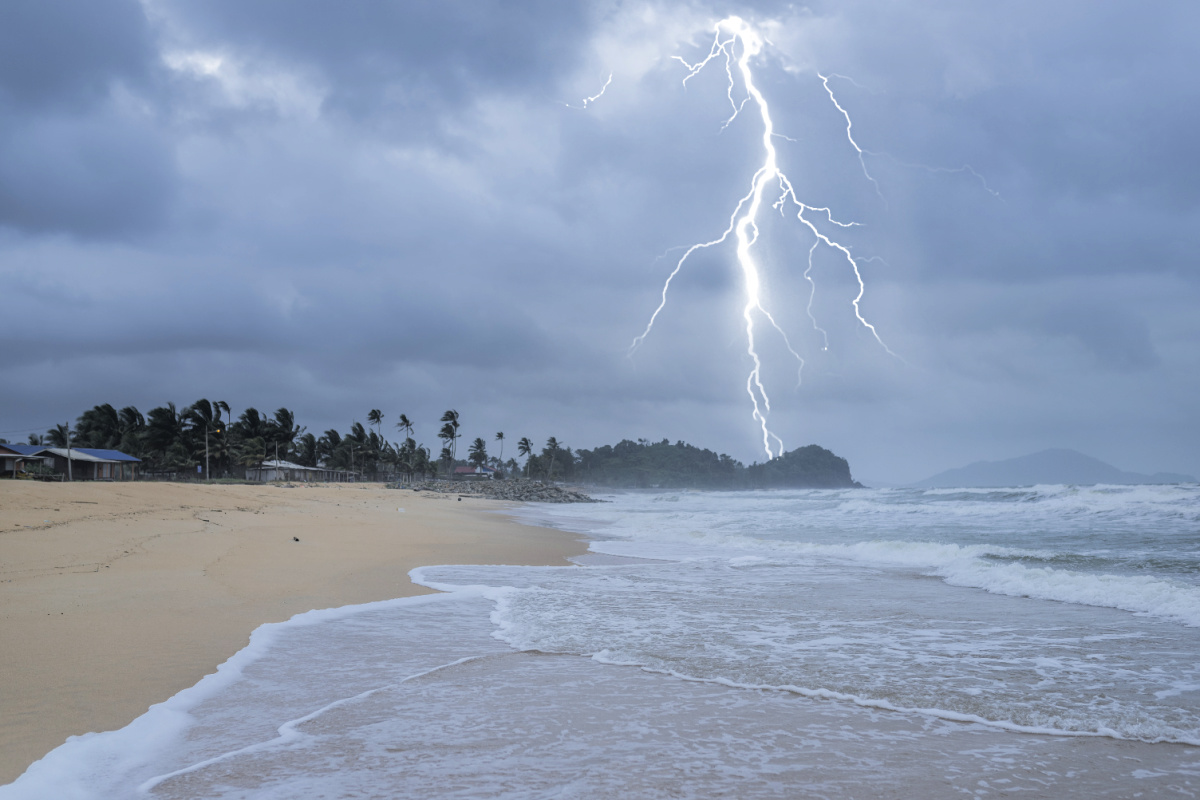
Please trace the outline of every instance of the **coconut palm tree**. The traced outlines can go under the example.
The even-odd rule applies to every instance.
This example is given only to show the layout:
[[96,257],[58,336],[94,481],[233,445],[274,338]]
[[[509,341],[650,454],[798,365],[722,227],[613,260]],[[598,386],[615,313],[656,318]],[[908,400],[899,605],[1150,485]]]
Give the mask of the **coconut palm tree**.
[[412,437],[413,427],[412,423],[406,414],[399,414],[399,420],[396,424],[397,428],[405,432],[406,441]]
[[74,443],[81,446],[105,449],[118,448],[121,438],[121,423],[119,413],[110,403],[96,406],[80,415],[76,421]]
[[318,459],[318,441],[314,434],[308,432],[300,436],[297,445],[297,462],[303,466],[316,467]]
[[371,409],[367,416],[369,424],[376,425],[376,432],[382,439],[380,430],[383,414],[379,409]]
[[122,408],[118,413],[122,432],[119,448],[122,452],[141,458],[145,454],[144,438],[146,423],[144,416],[133,405]]
[[[153,408],[148,414],[146,431],[147,443],[155,456],[163,458],[171,446],[178,443],[183,446],[187,424],[184,414],[178,411],[174,403],[169,401],[165,406]],[[174,453],[171,461],[180,462],[179,454]]]
[[[451,465],[456,461],[457,453],[457,439],[461,437],[458,432],[460,425],[458,412],[452,408],[443,413],[440,421],[444,423],[442,431],[439,434],[439,438],[448,439],[448,443],[451,451]],[[451,426],[453,431],[452,436],[448,437],[444,436],[447,425]]]
[[549,452],[550,458],[550,462],[549,469],[546,476],[551,480],[553,480],[553,475],[555,458],[560,449],[560,445],[557,439],[553,436],[548,439],[545,449]]
[[45,439],[51,447],[66,448],[71,440],[72,433],[69,427],[66,423],[60,423],[53,428],[47,431]]
[[496,441],[500,442],[500,452],[498,458],[502,463],[503,459],[503,449],[505,437],[504,433],[501,431],[496,433],[494,437]]
[[441,460],[448,461],[451,468],[455,460],[454,451],[454,445],[458,436],[452,423],[446,421],[439,431],[438,436],[444,443]]
[[329,429],[317,441],[317,451],[318,461],[322,463],[327,467],[333,469],[343,468],[345,465],[342,458],[343,451],[341,434],[335,429]]
[[518,454],[528,457],[527,460],[525,470],[527,479],[529,476],[529,463],[532,458],[533,450],[533,443],[528,437],[524,437],[518,441]]
[[477,467],[481,467],[485,465],[488,459],[486,448],[486,444],[483,438],[477,437],[473,442],[469,451],[469,461]]
[[[193,445],[197,453],[202,443],[204,448],[205,462],[205,478],[210,480],[211,474],[209,470],[210,454],[224,450],[218,446],[218,438],[223,437],[226,427],[221,418],[222,409],[228,414],[229,407],[225,401],[212,402],[202,398],[184,410],[181,414],[188,426],[188,430],[194,440]],[[221,459],[218,455],[218,468]]]
[[304,432],[305,428],[295,424],[294,413],[285,407],[281,407],[274,413],[274,419],[268,422],[271,434],[269,439],[278,444],[281,458],[288,458],[293,444],[297,436]]

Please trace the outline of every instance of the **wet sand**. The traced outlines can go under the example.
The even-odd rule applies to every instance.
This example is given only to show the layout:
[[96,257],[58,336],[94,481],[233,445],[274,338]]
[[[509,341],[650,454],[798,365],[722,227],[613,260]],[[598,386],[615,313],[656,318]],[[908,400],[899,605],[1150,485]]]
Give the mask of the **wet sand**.
[[520,524],[492,511],[502,503],[385,489],[378,485],[220,485],[145,483],[39,483],[0,480],[0,784],[12,782],[28,765],[72,735],[121,728],[151,706],[190,686],[244,646],[255,627],[315,608],[333,607],[429,592],[408,580],[409,569],[428,564],[560,564],[585,550],[583,542],[570,534]]

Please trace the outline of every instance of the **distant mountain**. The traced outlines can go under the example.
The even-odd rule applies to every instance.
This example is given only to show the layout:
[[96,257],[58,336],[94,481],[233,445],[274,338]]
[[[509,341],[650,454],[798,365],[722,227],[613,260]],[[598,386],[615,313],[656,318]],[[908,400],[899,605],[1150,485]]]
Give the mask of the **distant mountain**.
[[1001,461],[981,461],[962,467],[945,471],[911,485],[917,488],[997,487],[1024,486],[1039,484],[1164,484],[1197,482],[1193,476],[1170,473],[1147,475],[1122,471],[1100,460],[1069,449],[1049,449],[1033,454]]

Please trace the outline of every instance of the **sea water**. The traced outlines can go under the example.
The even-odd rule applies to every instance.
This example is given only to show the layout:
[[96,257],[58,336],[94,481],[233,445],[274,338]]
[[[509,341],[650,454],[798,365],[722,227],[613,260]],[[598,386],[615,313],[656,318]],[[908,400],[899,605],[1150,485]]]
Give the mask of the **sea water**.
[[432,566],[413,571],[414,580],[447,593],[312,613],[256,630],[249,647],[195,687],[152,709],[124,730],[73,738],[0,793],[1,798],[590,797],[602,796],[689,797],[1155,797],[1200,795],[1200,488],[1194,486],[1042,487],[999,490],[858,490],[618,494],[597,505],[528,506],[517,512],[530,521],[585,533],[593,553],[571,567]]

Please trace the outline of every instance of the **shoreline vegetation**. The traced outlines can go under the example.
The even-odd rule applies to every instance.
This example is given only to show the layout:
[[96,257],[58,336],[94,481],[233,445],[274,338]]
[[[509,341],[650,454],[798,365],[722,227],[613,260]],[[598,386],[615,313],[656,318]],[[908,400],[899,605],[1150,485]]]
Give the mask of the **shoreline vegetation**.
[[[413,436],[418,424],[402,412],[393,425],[402,438],[391,442],[385,434],[384,412],[373,408],[365,415],[367,426],[355,420],[347,433],[332,428],[318,436],[299,424],[293,411],[283,406],[270,415],[249,406],[235,418],[229,402],[201,399],[181,409],[171,402],[142,414],[134,405],[118,409],[109,404],[96,405],[79,416],[73,428],[66,423],[28,436],[28,445],[116,450],[140,460],[142,477],[167,480],[238,478],[270,461],[288,461],[299,466],[337,471],[342,479],[392,482],[446,479],[464,471],[484,471],[490,474],[618,488],[670,489],[857,488],[846,460],[815,444],[793,450],[768,461],[747,466],[729,456],[680,441],[621,440],[618,444],[576,450],[552,435],[540,449],[526,436],[515,442],[517,457],[504,458],[505,432],[473,438],[463,460],[457,450],[464,423],[457,410],[447,409],[437,421],[438,453]],[[498,455],[489,453],[489,438]]]
[[32,763],[73,735],[122,728],[149,708],[198,682],[246,644],[253,629],[313,609],[351,605],[430,592],[408,580],[414,567],[454,563],[563,565],[587,549],[575,534],[522,524],[495,511],[511,504],[482,498],[457,503],[453,495],[396,491],[379,484],[244,484],[141,482],[123,483],[0,481],[0,642],[0,672],[5,684],[0,700],[0,785],[13,781]]

